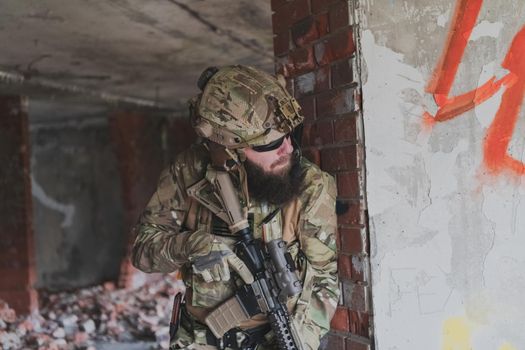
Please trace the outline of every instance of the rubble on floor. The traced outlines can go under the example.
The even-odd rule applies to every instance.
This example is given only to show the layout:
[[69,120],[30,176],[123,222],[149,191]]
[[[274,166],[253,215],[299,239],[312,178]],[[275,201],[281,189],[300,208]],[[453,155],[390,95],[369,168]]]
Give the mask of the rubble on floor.
[[169,345],[169,323],[172,303],[174,295],[183,288],[182,283],[170,276],[156,282],[150,282],[137,289],[116,289],[114,284],[109,282],[103,285],[71,292],[49,293],[40,292],[40,313],[24,317],[17,317],[14,311],[0,299],[0,349],[9,350],[13,349],[50,350],[96,350],[95,341],[120,342],[154,341],[157,345],[156,349],[167,349]]

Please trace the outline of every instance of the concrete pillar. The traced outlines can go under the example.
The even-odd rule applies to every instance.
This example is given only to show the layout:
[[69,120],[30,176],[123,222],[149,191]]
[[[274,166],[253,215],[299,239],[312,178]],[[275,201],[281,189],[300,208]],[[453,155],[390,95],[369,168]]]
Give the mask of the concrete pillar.
[[31,187],[29,159],[30,155],[28,128],[27,105],[26,99],[20,96],[0,96],[0,298],[6,301],[19,313],[28,313],[37,309],[37,293],[33,287],[35,280],[34,245],[33,240]]
[[362,123],[360,94],[361,90],[357,66],[355,37],[358,31],[353,19],[355,1],[329,0],[272,0],[274,44],[274,52],[276,59],[276,72],[285,75],[289,89],[302,106],[305,117],[303,137],[303,152],[309,159],[334,176],[337,180],[339,209],[338,222],[339,273],[342,286],[342,300],[331,324],[332,330],[323,340],[321,348],[369,350],[371,343],[371,304],[369,296],[369,261],[368,232],[365,211],[364,192],[364,142],[361,131]]

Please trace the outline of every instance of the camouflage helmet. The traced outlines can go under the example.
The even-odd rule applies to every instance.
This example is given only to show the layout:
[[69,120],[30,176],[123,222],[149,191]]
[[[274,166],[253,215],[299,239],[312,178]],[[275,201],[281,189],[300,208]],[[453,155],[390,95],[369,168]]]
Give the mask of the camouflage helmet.
[[192,123],[196,131],[200,136],[231,149],[264,145],[271,143],[289,133],[304,120],[298,103],[286,90],[276,77],[251,67],[237,65],[217,68],[211,67],[204,71],[198,83],[203,92],[189,102],[192,108]]

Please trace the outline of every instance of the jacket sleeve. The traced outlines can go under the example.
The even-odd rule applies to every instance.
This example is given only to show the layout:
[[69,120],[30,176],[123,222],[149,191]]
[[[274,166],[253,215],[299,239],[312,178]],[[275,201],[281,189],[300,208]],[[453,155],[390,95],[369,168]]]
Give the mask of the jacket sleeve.
[[188,259],[189,252],[198,245],[205,243],[198,240],[187,239],[195,232],[183,229],[187,213],[188,202],[186,196],[184,184],[179,171],[180,166],[172,165],[161,173],[157,188],[141,215],[138,223],[133,229],[136,235],[132,251],[132,262],[135,267],[145,272],[171,272],[181,267]]
[[293,317],[295,323],[308,348],[318,349],[321,337],[329,331],[331,319],[335,313],[340,293],[337,270],[336,232],[337,220],[335,211],[336,187],[334,179],[326,173],[319,171],[314,177],[311,184],[307,190],[307,200],[304,212],[300,220],[299,237],[301,249],[305,257],[306,271],[304,278],[303,290],[297,302]]

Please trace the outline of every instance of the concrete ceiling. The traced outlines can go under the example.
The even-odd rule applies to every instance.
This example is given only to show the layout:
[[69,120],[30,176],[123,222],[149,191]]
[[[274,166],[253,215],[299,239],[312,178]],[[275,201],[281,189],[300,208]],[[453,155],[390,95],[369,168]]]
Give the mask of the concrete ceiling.
[[184,108],[186,100],[197,92],[195,81],[206,66],[237,63],[253,65],[269,71],[273,69],[270,1],[256,0],[35,0],[1,0],[0,5],[0,93],[14,93],[27,95],[38,103],[49,102],[91,106],[105,102],[172,110]]

